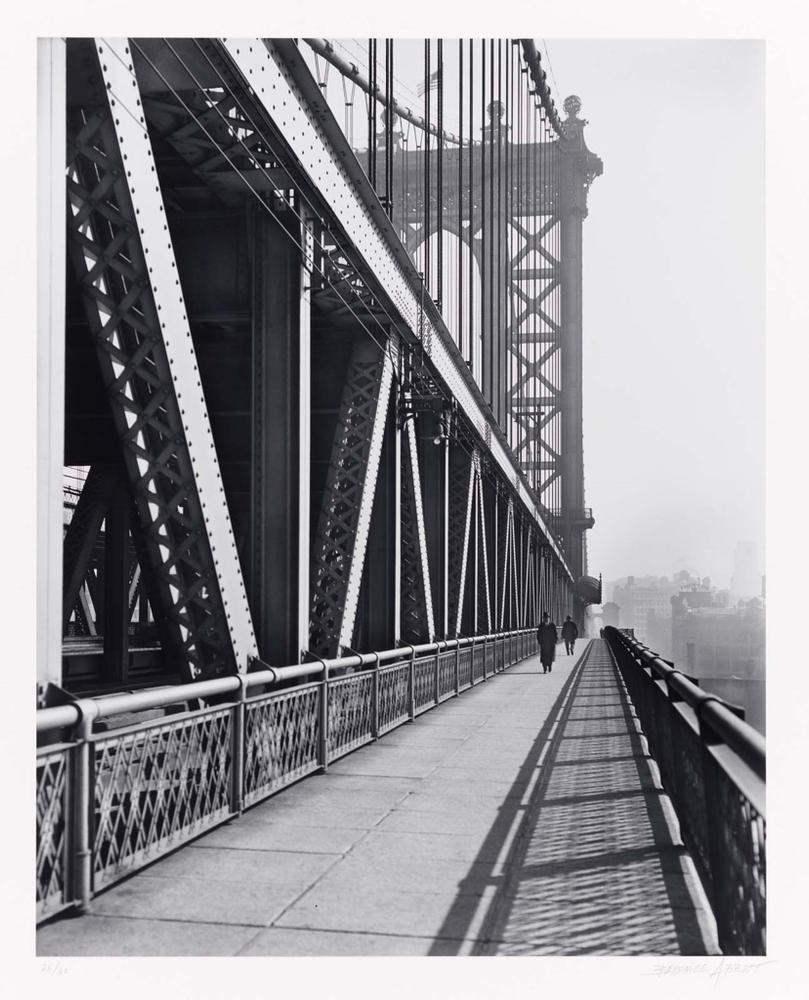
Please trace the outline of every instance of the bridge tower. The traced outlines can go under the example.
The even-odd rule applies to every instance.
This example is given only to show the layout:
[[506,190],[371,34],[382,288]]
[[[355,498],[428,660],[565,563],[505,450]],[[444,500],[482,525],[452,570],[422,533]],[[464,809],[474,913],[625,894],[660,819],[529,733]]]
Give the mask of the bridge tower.
[[[573,94],[563,102],[567,117],[554,141],[528,140],[520,143],[503,120],[503,106],[495,101],[489,105],[479,144],[472,150],[471,181],[458,168],[458,151],[450,146],[442,150],[443,179],[439,188],[439,150],[405,151],[398,137],[391,161],[392,172],[403,179],[393,201],[393,218],[417,266],[435,271],[436,234],[451,233],[470,250],[480,282],[480,321],[475,334],[468,333],[467,359],[493,409],[559,538],[576,581],[574,604],[577,619],[582,622],[585,605],[601,601],[597,579],[588,576],[585,532],[595,525],[591,509],[585,507],[582,420],[582,244],[589,186],[604,171],[601,159],[586,147],[580,99]],[[487,197],[487,160],[508,174],[509,194]],[[378,187],[384,188],[386,164],[377,164]],[[377,148],[385,149],[383,134],[377,136]],[[463,351],[464,332],[455,330]],[[432,264],[424,248],[432,243]]]
[[559,138],[560,175],[557,210],[561,232],[559,271],[562,297],[561,324],[562,345],[559,393],[561,416],[561,509],[557,523],[567,557],[580,581],[578,619],[583,622],[584,599],[597,604],[601,601],[600,586],[597,594],[593,593],[595,581],[587,579],[586,531],[594,526],[592,512],[585,508],[582,415],[583,402],[582,371],[583,336],[582,273],[583,220],[587,217],[587,193],[594,178],[603,173],[602,161],[587,149],[583,130],[587,122],[579,117],[582,102],[576,95],[565,98],[564,134]]

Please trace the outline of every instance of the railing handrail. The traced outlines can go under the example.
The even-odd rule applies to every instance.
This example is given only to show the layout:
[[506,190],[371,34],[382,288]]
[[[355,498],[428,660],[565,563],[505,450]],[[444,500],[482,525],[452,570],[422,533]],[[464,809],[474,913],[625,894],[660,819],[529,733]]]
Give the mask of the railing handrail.
[[683,673],[661,658],[643,644],[612,626],[605,626],[604,633],[607,638],[615,637],[655,675],[666,683],[669,690],[673,690],[679,698],[695,711],[701,723],[708,727],[719,741],[724,743],[762,779],[766,779],[766,742],[764,737],[737,715],[725,700],[702,689]]
[[234,674],[215,679],[147,689],[135,692],[117,693],[84,699],[78,698],[75,703],[39,709],[36,714],[36,732],[42,733],[77,725],[86,716],[101,719],[130,712],[162,707],[179,702],[239,692],[242,675],[247,689],[263,685],[271,685],[305,676],[321,674],[325,668],[329,671],[346,667],[375,669],[379,664],[407,656],[416,657],[465,647],[484,640],[501,639],[534,631],[533,627],[444,640],[412,646],[408,644],[379,652],[355,653],[331,659],[300,663],[282,667],[273,667],[257,659],[252,662],[262,668],[243,675]]

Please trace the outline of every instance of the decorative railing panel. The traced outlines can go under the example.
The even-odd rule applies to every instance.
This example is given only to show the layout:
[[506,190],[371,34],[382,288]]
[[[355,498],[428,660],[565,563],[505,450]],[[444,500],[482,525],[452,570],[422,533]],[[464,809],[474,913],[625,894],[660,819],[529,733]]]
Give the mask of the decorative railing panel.
[[[40,749],[37,761],[37,917],[41,920],[72,904],[85,908],[94,894],[287,785],[429,709],[472,684],[473,660],[476,678],[482,680],[485,642],[463,639],[457,644],[426,644],[408,653],[401,648],[321,663],[253,670],[248,675],[148,690],[39,711],[36,726],[43,739],[70,729],[72,741]],[[194,705],[214,698],[221,703],[108,732],[93,732],[94,721],[185,702]],[[502,650],[504,667],[522,646],[494,636],[485,639],[487,649]],[[303,678],[303,683],[267,695],[265,686]],[[324,681],[323,672],[338,668],[356,671]],[[263,692],[250,698],[250,689]],[[327,730],[322,730],[325,709]]]
[[379,668],[379,730],[380,734],[391,730],[410,718],[410,663],[404,663],[391,666]]
[[329,750],[331,759],[349,752],[373,739],[373,677],[370,672],[359,674],[354,674],[331,681],[329,685],[328,704],[328,718]]
[[439,683],[438,688],[439,700],[444,700],[455,694],[456,671],[456,651],[439,654]]
[[716,830],[717,843],[712,846],[712,855],[722,860],[713,877],[713,901],[715,910],[723,914],[727,937],[723,944],[725,952],[737,954],[766,954],[766,819],[731,778],[720,756],[725,748],[706,748],[704,762],[706,781],[709,827]]
[[93,874],[95,889],[113,881],[206,830],[231,814],[230,799],[232,776],[232,708],[196,712],[184,718],[123,731],[103,738],[95,737]]
[[312,684],[289,691],[251,700],[245,705],[244,764],[244,804],[249,805],[310,773],[319,767],[319,717],[322,685]]
[[492,675],[495,671],[495,648],[493,643],[488,645],[485,651],[485,672],[486,676]]
[[414,707],[417,714],[426,710],[436,704],[436,690],[435,677],[437,666],[437,659],[434,655],[416,660],[414,667]]
[[459,689],[464,690],[471,686],[472,680],[472,649],[461,649],[459,661]]
[[476,683],[483,679],[484,665],[484,659],[485,651],[483,645],[481,645],[474,648],[473,655],[473,671],[472,682]]
[[70,747],[62,745],[39,752],[37,760],[36,816],[37,824],[36,883],[36,903],[38,919],[50,916],[71,902],[69,887],[68,864],[67,817],[70,758]]
[[604,630],[664,785],[675,807],[684,844],[691,852],[716,917],[720,946],[725,954],[766,954],[766,822],[764,812],[766,756],[764,738],[739,718],[739,710],[706,691],[622,630],[609,627]]

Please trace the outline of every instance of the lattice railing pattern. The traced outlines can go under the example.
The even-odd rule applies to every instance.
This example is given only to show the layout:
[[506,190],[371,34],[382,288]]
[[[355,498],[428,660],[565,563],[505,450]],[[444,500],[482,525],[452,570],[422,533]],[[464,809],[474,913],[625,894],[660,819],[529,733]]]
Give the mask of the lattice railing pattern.
[[431,638],[429,634],[424,585],[424,570],[422,562],[418,528],[410,438],[408,434],[403,434],[401,486],[401,630],[403,642],[416,644],[429,642]]
[[319,716],[322,685],[314,684],[292,690],[248,701],[245,706],[244,761],[244,804],[249,805],[319,768]]
[[666,685],[652,679],[649,666],[642,666],[628,650],[610,640],[610,645],[648,744],[649,752],[658,765],[663,786],[675,808],[683,841],[693,858],[708,895],[716,919],[720,946],[725,954],[766,954],[766,879],[765,820],[742,788],[756,788],[757,777],[743,778],[747,766],[726,746],[714,746],[700,731],[700,723],[693,709],[669,698]]
[[140,230],[127,185],[127,170],[119,149],[112,118],[102,90],[97,99],[99,106],[68,115],[68,229],[73,262],[83,290],[89,322],[143,530],[150,563],[155,572],[162,614],[176,649],[180,668],[188,679],[219,675],[235,669],[227,622],[219,590],[217,574],[189,456],[188,447],[140,235]]
[[39,753],[37,760],[36,816],[37,824],[36,880],[36,896],[37,918],[40,919],[57,911],[70,902],[67,859],[67,833],[68,825],[66,821],[68,773],[70,757],[70,748],[61,747]]
[[[686,844],[704,878],[710,879],[709,840],[707,821],[705,785],[702,779],[702,747],[696,723],[672,726],[668,735],[672,743],[672,760],[676,762],[676,766],[670,766],[671,775],[668,786],[677,814],[683,818],[682,830]],[[672,712],[677,711],[676,706],[669,706]]]
[[95,740],[93,872],[96,889],[204,831],[230,814],[232,722],[231,709],[199,712],[178,721],[171,721]]
[[332,758],[350,751],[373,738],[373,676],[369,673],[362,673],[333,680],[329,686],[328,718],[329,750]]
[[468,688],[472,682],[472,649],[466,648],[461,650],[459,660],[459,685],[460,689]]
[[388,731],[409,718],[410,706],[410,663],[405,663],[379,668],[379,729],[380,733]]
[[[80,870],[79,833],[75,828],[77,786],[88,789],[92,803],[88,844],[91,870],[90,897],[261,799],[436,705],[455,693],[457,656],[460,691],[471,685],[473,650],[468,647],[389,664],[327,680],[328,738],[324,746],[321,732],[323,683],[319,681],[233,703],[89,737],[89,767],[73,767],[71,754],[83,754],[87,742],[40,749],[37,764],[37,916],[42,920],[67,905],[87,903],[87,885]],[[530,635],[525,643],[502,646],[510,654],[532,652]],[[473,651],[481,679],[483,643]],[[234,758],[243,765],[234,771]]]
[[454,651],[439,654],[439,699],[442,700],[453,695],[455,691],[456,663],[456,653]]
[[724,917],[726,936],[723,946],[726,953],[766,955],[766,821],[718,765],[714,764],[711,786],[716,795],[711,807],[723,818],[721,854],[725,864],[720,878],[714,879],[715,907]]
[[484,657],[485,653],[483,644],[475,647],[473,655],[473,665],[472,678],[475,683],[482,680],[484,672]]
[[338,647],[350,573],[358,531],[361,502],[368,471],[373,425],[380,396],[384,359],[383,352],[361,341],[352,354],[348,367],[317,529],[312,546],[312,609],[310,633],[310,648],[317,656],[334,657]]
[[432,656],[415,660],[414,673],[414,700],[416,713],[423,711],[435,704],[435,680],[436,656]]

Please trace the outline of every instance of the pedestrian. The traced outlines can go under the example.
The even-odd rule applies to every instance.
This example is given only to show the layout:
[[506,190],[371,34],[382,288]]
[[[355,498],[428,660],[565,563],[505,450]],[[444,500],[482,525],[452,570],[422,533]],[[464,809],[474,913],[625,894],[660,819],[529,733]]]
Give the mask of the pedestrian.
[[558,640],[557,629],[555,623],[551,621],[548,612],[543,612],[541,622],[537,630],[537,638],[539,646],[540,658],[543,668],[543,672],[550,672],[555,658],[556,646]]
[[578,627],[569,614],[562,626],[561,632],[562,637],[565,642],[566,649],[566,653],[572,655],[574,651],[575,642],[578,636]]

